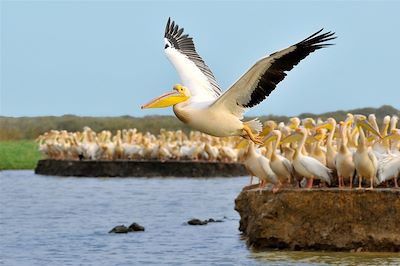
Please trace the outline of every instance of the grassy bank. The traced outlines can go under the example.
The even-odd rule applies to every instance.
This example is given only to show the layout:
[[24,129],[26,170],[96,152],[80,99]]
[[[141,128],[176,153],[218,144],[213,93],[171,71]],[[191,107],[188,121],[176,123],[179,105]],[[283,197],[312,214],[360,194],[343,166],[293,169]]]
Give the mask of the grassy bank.
[[42,157],[37,148],[37,144],[31,140],[19,140],[17,141],[0,141],[0,170],[13,169],[34,169],[38,160]]

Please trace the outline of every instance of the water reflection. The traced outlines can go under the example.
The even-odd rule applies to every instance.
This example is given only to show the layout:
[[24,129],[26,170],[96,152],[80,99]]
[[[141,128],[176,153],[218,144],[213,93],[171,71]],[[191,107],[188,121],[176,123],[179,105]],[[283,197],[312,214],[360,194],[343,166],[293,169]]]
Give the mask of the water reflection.
[[355,253],[343,252],[315,252],[293,251],[264,251],[260,252],[256,251],[252,251],[250,257],[260,263],[264,263],[270,265],[400,265],[400,253],[388,253],[366,252]]

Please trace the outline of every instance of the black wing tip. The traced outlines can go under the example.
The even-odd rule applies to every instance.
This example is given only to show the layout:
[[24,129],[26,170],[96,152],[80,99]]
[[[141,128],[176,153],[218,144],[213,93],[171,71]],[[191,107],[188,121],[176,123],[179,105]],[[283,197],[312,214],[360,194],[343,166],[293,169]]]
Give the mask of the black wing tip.
[[176,39],[180,37],[184,31],[184,28],[179,27],[179,25],[173,20],[169,16],[166,26],[164,36],[166,38],[172,38]]
[[326,47],[331,45],[335,45],[332,43],[325,43],[327,42],[336,39],[335,32],[329,31],[322,33],[324,29],[325,28],[321,28],[321,29],[308,37],[297,44],[299,46],[314,47],[312,48],[318,49]]

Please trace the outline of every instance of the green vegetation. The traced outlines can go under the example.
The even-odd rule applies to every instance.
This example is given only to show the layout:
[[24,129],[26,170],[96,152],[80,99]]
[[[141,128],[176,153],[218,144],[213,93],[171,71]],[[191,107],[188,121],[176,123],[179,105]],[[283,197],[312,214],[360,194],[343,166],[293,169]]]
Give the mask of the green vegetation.
[[36,167],[37,161],[41,158],[41,154],[38,150],[37,145],[34,141],[30,140],[19,140],[17,141],[0,141],[0,170],[11,169],[32,169]]
[[[144,132],[148,131],[156,135],[161,128],[172,130],[182,129],[183,131],[187,132],[191,129],[173,116],[148,116],[139,118],[130,116],[112,117],[82,117],[71,115],[65,115],[60,117],[51,116],[41,117],[0,117],[0,141],[5,140],[9,140],[34,139],[41,134],[53,129],[57,130],[78,131],[82,131],[83,127],[87,126],[91,127],[94,131],[99,132],[102,130],[109,130],[114,133],[119,129],[136,128],[140,131]],[[367,115],[373,113],[376,115],[378,122],[381,122],[385,115],[396,115],[400,116],[400,111],[391,106],[383,106],[379,108],[366,108],[325,113],[321,114],[316,114],[304,113],[299,115],[300,118],[311,117],[325,119],[329,117],[333,117],[337,120],[343,120],[348,112],[355,114],[362,114]],[[290,117],[282,116],[274,116],[270,115],[259,117],[261,121],[271,120],[287,122]],[[251,120],[251,117],[246,118]]]
[[114,133],[119,129],[136,128],[140,131],[144,132],[148,131],[152,133],[158,133],[161,127],[170,130],[181,129],[187,131],[191,130],[187,126],[182,123],[174,116],[150,116],[139,118],[127,116],[115,117],[82,117],[71,115],[65,115],[58,117],[53,116],[39,117],[20,117],[16,118],[12,117],[0,117],[0,141],[3,140],[35,139],[41,134],[48,131],[53,130],[82,131],[85,126],[88,126],[97,132],[104,130],[109,130]]

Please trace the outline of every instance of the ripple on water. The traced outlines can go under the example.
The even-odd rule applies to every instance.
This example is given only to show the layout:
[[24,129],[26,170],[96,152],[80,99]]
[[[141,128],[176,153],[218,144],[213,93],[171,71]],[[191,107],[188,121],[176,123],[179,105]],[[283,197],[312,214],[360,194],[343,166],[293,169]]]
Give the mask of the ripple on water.
[[[0,175],[0,256],[4,265],[173,265],[324,265],[328,264],[351,265],[361,264],[366,265],[400,265],[400,255],[391,253],[343,253],[321,252],[287,252],[279,251],[255,252],[248,249],[238,230],[239,215],[234,211],[234,200],[241,188],[248,183],[248,178],[219,178],[211,179],[169,178],[71,178],[49,177],[36,175],[31,171],[2,171]],[[130,225],[134,221],[146,227],[146,232],[123,234],[108,234],[109,230],[116,225],[121,224]],[[192,218],[209,219],[207,218],[224,219],[224,223],[212,223],[205,226],[190,226],[185,223]]]

